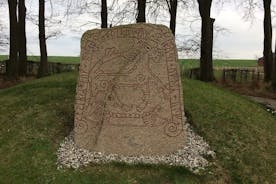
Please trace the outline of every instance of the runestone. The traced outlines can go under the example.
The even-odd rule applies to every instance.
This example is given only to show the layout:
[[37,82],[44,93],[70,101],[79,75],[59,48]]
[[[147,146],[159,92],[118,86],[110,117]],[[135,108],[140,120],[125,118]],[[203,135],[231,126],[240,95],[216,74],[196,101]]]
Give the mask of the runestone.
[[127,156],[144,155],[162,155],[171,153],[185,147],[185,132],[183,128],[185,121],[181,82],[179,69],[177,52],[174,37],[169,29],[166,26],[142,23],[120,26],[107,29],[100,29],[90,30],[84,33],[81,40],[81,61],[79,71],[75,109],[74,128],[74,141],[78,147],[108,154],[119,154]]

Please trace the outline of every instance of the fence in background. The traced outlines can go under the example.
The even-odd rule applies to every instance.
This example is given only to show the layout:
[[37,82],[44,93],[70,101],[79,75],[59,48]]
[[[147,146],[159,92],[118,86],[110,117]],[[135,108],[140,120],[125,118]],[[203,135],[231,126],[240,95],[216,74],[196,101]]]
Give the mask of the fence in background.
[[[48,65],[48,71],[50,75],[53,74],[65,72],[74,71],[78,71],[79,65],[80,64],[67,64],[61,63],[49,62]],[[27,64],[27,75],[37,75],[39,67],[40,62],[28,61]],[[0,61],[0,74],[5,74],[6,72],[6,61]]]
[[6,71],[6,61],[0,61],[0,74],[4,74]]
[[185,76],[191,79],[199,79],[200,69],[198,68],[184,69],[184,67],[181,67],[180,72],[181,72],[181,76]]
[[[260,81],[264,79],[264,75],[263,71],[257,68],[214,68],[215,77],[217,81],[221,81],[228,82],[226,81],[239,82]],[[49,62],[48,65],[48,70],[50,75],[53,74],[72,71],[78,71],[79,67],[79,64],[69,64],[54,62]],[[185,76],[192,79],[199,79],[200,71],[200,69],[198,68],[185,69],[182,65],[180,69],[181,73],[181,76]],[[28,61],[27,64],[27,75],[37,75],[40,62]],[[5,74],[6,70],[6,61],[0,61],[0,74]]]
[[[245,82],[256,81],[260,81],[264,80],[264,75],[263,71],[257,68],[215,68],[214,70],[214,74],[217,81],[221,81],[225,82],[229,81],[234,82]],[[185,70],[186,69],[181,68],[181,75],[187,77],[191,79],[199,79],[200,73],[200,69],[198,68],[193,68]]]
[[259,81],[264,79],[264,75],[263,71],[260,71],[256,69],[246,69],[240,68],[240,69],[235,68],[233,69],[223,69],[222,72],[222,81],[227,81],[231,80],[233,82],[242,82],[255,81]]

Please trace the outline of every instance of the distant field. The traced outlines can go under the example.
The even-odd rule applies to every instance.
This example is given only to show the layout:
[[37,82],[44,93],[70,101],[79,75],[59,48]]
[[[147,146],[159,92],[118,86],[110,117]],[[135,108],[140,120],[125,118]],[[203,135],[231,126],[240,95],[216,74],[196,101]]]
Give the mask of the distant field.
[[8,56],[6,55],[0,55],[0,61],[8,59]]
[[[231,59],[227,60],[217,59],[215,61],[214,59],[213,66],[216,67],[256,67],[257,65],[257,61],[255,60],[243,60]],[[184,67],[184,69],[194,68],[199,67],[200,64],[198,59],[179,59],[180,64]]]
[[[257,65],[257,61],[255,60],[236,60],[231,59],[227,60],[214,60],[214,67],[256,67]],[[74,56],[76,57],[70,56],[49,56],[48,58],[49,62],[53,62],[68,63],[73,64],[71,63],[76,63],[76,64],[80,62],[80,57]],[[179,59],[180,64],[186,69],[192,68],[199,67],[199,60],[197,59]],[[28,56],[28,60],[37,61],[39,61],[40,57],[38,56]],[[8,56],[4,55],[0,55],[0,60],[4,60],[8,59]]]
[[[71,63],[69,64],[74,63],[78,64],[80,61],[80,57],[66,56],[48,56],[48,61],[51,62],[69,63]],[[28,60],[37,61],[39,61],[40,60],[40,56],[28,56]],[[0,60],[4,60],[8,59],[8,56],[6,55],[0,55]]]

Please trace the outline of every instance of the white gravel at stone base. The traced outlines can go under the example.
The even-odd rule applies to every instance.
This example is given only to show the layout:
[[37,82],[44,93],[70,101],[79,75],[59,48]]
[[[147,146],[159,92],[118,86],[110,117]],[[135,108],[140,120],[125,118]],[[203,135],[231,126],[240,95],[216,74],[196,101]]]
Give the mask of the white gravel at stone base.
[[182,166],[186,167],[190,170],[195,173],[203,169],[210,164],[203,156],[210,156],[215,159],[215,152],[211,150],[207,142],[201,137],[194,132],[189,124],[185,123],[186,138],[187,143],[185,147],[171,154],[160,156],[142,156],[144,155],[136,156],[125,156],[114,154],[110,154],[106,155],[100,152],[92,152],[88,150],[79,148],[76,146],[73,140],[73,132],[71,132],[69,136],[64,139],[59,148],[57,152],[57,165],[58,169],[67,168],[74,168],[76,169],[82,166],[84,166],[90,163],[100,163],[121,162],[129,164],[137,164],[141,163],[148,164],[166,164],[176,166]]

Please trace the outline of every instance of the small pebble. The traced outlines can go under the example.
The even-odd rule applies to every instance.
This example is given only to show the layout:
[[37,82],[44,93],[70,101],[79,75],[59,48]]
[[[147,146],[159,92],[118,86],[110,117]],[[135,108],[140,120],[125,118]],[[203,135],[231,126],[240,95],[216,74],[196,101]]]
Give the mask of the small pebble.
[[57,169],[68,168],[72,168],[76,169],[82,166],[88,165],[90,163],[108,163],[114,161],[122,162],[130,164],[146,163],[147,164],[167,164],[173,166],[183,166],[196,173],[203,169],[210,164],[210,163],[203,157],[207,155],[215,159],[215,152],[211,150],[207,142],[205,142],[203,138],[195,134],[188,123],[185,123],[185,129],[187,137],[187,143],[185,147],[171,154],[159,156],[142,156],[144,155],[136,156],[124,156],[116,154],[110,154],[106,155],[100,152],[92,152],[86,149],[78,148],[75,144],[73,140],[73,132],[71,132],[69,136],[65,137],[64,141],[60,143],[60,146],[57,152]]

